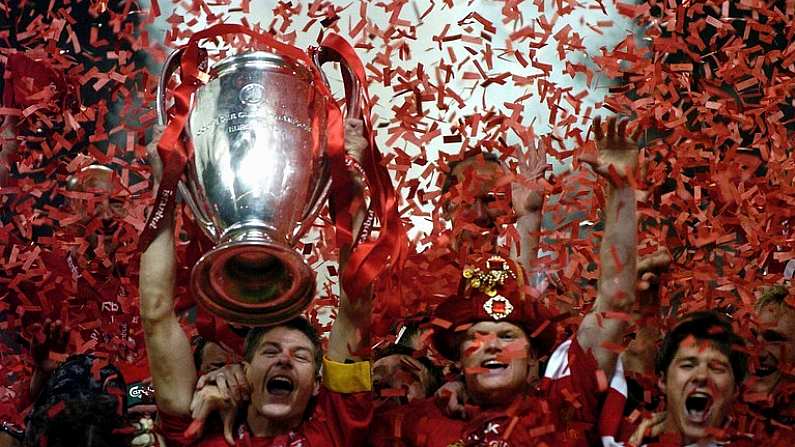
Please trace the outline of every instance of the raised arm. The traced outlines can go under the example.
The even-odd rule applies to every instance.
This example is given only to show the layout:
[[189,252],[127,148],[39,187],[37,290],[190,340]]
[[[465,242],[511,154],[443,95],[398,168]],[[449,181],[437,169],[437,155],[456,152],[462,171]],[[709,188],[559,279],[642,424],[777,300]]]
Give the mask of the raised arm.
[[[354,304],[340,286],[340,300],[338,312],[330,333],[327,355],[328,359],[335,362],[344,363],[348,361],[363,361],[368,359],[366,351],[369,347],[369,330],[371,311],[371,302],[369,289],[366,297]],[[363,134],[363,125],[361,121],[348,119],[345,125],[345,147],[347,154],[358,161],[362,159],[362,153],[368,143]],[[355,238],[363,222],[366,210],[363,198],[363,181],[355,170],[348,169],[353,178],[359,200],[354,200],[353,209],[353,234]],[[350,247],[340,252],[340,275],[344,272],[345,266],[350,253]]]
[[637,167],[637,145],[626,137],[627,120],[617,125],[615,117],[608,119],[606,133],[599,118],[595,118],[593,127],[598,150],[597,159],[584,159],[597,173],[608,181],[604,231],[600,246],[600,273],[596,303],[584,318],[577,333],[577,342],[586,350],[591,349],[600,367],[609,378],[612,374],[619,354],[603,346],[607,343],[621,343],[627,320],[611,313],[622,313],[629,315],[635,300],[637,241],[637,223],[635,190],[627,181]]
[[512,205],[517,217],[516,228],[519,235],[519,248],[518,253],[514,252],[516,247],[512,247],[514,257],[526,271],[531,272],[538,255],[538,250],[542,220],[542,210],[544,198],[543,188],[538,181],[542,179],[547,168],[545,154],[542,149],[532,144],[525,153],[519,154],[518,177],[512,186]]
[[190,407],[197,375],[189,339],[180,325],[175,310],[174,290],[176,271],[176,258],[174,234],[174,215],[167,216],[168,221],[162,230],[141,256],[139,285],[141,313],[147,353],[158,407],[160,411],[177,416],[187,416],[191,414]]

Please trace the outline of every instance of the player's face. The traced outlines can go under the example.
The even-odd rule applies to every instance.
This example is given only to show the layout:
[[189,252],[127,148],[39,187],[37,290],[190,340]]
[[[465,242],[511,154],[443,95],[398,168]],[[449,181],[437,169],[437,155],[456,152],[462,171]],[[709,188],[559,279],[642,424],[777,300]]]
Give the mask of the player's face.
[[771,395],[780,383],[788,377],[781,372],[795,368],[795,310],[786,305],[770,304],[759,309],[760,336],[759,336],[762,349],[759,359],[759,365],[747,382],[751,393],[762,395]]
[[455,166],[450,175],[455,176],[457,183],[456,188],[461,185],[460,195],[451,198],[446,204],[445,210],[455,228],[460,228],[464,225],[474,225],[475,227],[462,233],[462,238],[471,237],[474,233],[491,231],[497,223],[498,219],[506,214],[506,210],[510,209],[510,185],[498,185],[499,178],[505,174],[501,166],[496,162],[488,162],[479,157],[473,157],[462,162]]
[[377,405],[389,403],[403,404],[428,397],[427,392],[431,379],[431,374],[423,364],[411,356],[400,354],[392,354],[376,360],[373,364],[373,388],[376,394]]
[[659,384],[666,397],[669,429],[678,431],[688,444],[710,437],[710,428],[719,428],[724,424],[736,397],[737,389],[733,372],[728,357],[709,342],[699,341],[689,337],[680,343],[678,350]]
[[523,392],[529,383],[529,373],[531,364],[529,339],[521,328],[511,323],[483,321],[475,324],[468,329],[461,345],[461,363],[464,373],[467,392],[477,403],[507,404]]
[[250,363],[245,363],[245,372],[247,380],[251,387],[251,404],[260,415],[272,420],[288,423],[302,420],[306,408],[312,396],[319,392],[319,380],[316,373],[315,356],[315,347],[310,339],[299,330],[283,327],[276,327],[263,335]]

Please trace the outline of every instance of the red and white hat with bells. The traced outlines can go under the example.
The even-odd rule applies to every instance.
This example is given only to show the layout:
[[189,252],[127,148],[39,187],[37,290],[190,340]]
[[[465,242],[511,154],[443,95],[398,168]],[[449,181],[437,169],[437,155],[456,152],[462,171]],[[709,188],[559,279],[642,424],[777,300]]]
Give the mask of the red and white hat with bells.
[[553,315],[543,304],[525,292],[525,272],[515,261],[496,255],[480,259],[464,268],[458,293],[442,302],[435,310],[434,315],[439,327],[435,327],[432,339],[434,346],[439,353],[451,360],[458,360],[459,354],[460,336],[473,324],[484,321],[495,322],[509,322],[523,329],[528,338],[535,353],[539,357],[551,353],[556,341],[556,327]]

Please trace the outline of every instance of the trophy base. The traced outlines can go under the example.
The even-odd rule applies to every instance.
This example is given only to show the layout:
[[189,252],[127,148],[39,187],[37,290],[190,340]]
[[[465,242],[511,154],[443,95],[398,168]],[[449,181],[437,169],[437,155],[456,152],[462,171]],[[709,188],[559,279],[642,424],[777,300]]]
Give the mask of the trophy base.
[[191,290],[198,303],[210,312],[231,323],[249,326],[267,326],[285,322],[301,314],[313,300],[316,288],[314,273],[299,254],[288,247],[264,241],[236,241],[220,245],[204,255],[193,268],[191,276]]

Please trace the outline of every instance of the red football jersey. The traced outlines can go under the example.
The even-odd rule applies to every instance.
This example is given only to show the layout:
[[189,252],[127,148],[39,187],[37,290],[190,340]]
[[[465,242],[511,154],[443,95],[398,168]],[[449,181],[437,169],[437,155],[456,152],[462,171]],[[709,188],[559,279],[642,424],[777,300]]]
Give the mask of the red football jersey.
[[396,446],[435,447],[495,445],[500,447],[545,445],[552,446],[588,446],[593,439],[597,420],[599,395],[597,373],[598,367],[595,358],[581,348],[575,338],[562,343],[551,356],[537,394],[524,396],[505,408],[472,413],[470,419],[464,420],[449,417],[434,399],[426,399],[376,415],[371,436],[371,444],[377,447]]

